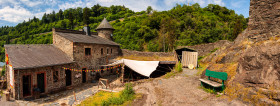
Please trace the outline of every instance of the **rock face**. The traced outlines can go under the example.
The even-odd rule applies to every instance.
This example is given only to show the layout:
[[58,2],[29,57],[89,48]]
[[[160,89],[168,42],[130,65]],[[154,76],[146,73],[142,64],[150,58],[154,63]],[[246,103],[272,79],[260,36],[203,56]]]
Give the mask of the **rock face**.
[[[280,32],[280,0],[251,0],[250,5],[250,14],[248,26],[248,29],[243,33],[236,39],[238,43],[231,46],[241,45],[245,48],[244,52],[240,56],[239,62],[239,66],[237,70],[238,74],[235,80],[239,82],[248,87],[259,87],[268,88],[273,85],[280,87],[280,46],[279,40]],[[241,43],[242,40],[246,40],[246,37],[250,38],[246,41],[252,43]]]
[[268,88],[272,86],[275,87],[279,88],[280,86],[280,42],[276,43],[270,43],[267,44],[258,46],[248,49],[240,59],[239,64],[239,66],[237,70],[237,74],[238,74],[235,79],[235,81],[237,81],[241,83],[247,87],[257,87]]
[[250,30],[250,34],[249,37],[256,38],[267,38],[271,36],[278,35],[279,35],[280,31],[280,0],[251,0],[250,5],[250,14],[248,26],[248,30]]
[[[241,92],[237,85],[239,84],[246,88],[252,88],[249,94],[241,94],[236,97],[246,98],[251,103],[259,104],[264,102],[264,105],[280,105],[280,0],[251,0],[250,13],[248,28],[237,37],[234,43],[224,48],[225,49],[220,49],[201,61],[208,64],[208,69],[215,71],[223,71],[228,73],[229,77],[226,83],[226,86],[231,86],[226,89],[226,93],[233,94],[231,91],[237,91],[235,93]],[[227,66],[233,64],[238,64],[238,66],[233,68]],[[203,74],[200,76],[205,77]],[[227,71],[231,69],[232,71]]]

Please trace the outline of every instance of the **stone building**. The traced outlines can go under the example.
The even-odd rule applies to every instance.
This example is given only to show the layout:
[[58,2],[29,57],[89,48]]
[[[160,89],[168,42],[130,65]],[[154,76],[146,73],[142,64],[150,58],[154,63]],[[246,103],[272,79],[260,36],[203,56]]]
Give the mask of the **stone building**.
[[6,62],[9,63],[6,65],[7,71],[7,80],[8,88],[11,92],[13,98],[17,99],[21,99],[35,96],[33,90],[35,87],[40,89],[40,94],[46,94],[64,89],[68,86],[76,86],[80,84],[88,82],[94,79],[96,75],[101,76],[105,76],[112,73],[112,71],[89,72],[87,71],[71,71],[68,69],[64,69],[66,68],[82,70],[88,70],[101,69],[100,65],[103,65],[108,63],[110,59],[116,58],[117,56],[121,55],[121,51],[119,46],[117,43],[113,42],[111,36],[114,30],[112,26],[108,22],[105,18],[97,28],[97,33],[91,33],[89,27],[85,27],[84,31],[80,31],[61,29],[53,28],[53,44],[46,45],[42,44],[14,45],[5,45]]

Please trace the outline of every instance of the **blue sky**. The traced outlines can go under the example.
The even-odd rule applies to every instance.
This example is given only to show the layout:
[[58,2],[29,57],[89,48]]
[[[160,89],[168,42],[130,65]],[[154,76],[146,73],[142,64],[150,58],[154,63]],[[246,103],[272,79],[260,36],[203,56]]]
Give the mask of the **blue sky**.
[[249,16],[249,12],[250,0],[0,0],[0,26],[4,26],[6,25],[10,26],[14,26],[21,22],[23,22],[23,20],[29,20],[27,19],[32,18],[35,16],[41,19],[42,16],[45,12],[48,13],[52,12],[53,10],[57,12],[60,9],[64,10],[68,8],[83,7],[90,7],[98,3],[99,4],[103,6],[120,5],[124,5],[129,8],[137,12],[138,11],[146,10],[147,6],[152,6],[153,9],[160,11],[164,10],[168,10],[175,6],[177,4],[186,4],[190,3],[191,4],[198,3],[203,7],[207,6],[209,4],[218,4],[234,10],[237,12],[235,13],[241,14],[247,17]]

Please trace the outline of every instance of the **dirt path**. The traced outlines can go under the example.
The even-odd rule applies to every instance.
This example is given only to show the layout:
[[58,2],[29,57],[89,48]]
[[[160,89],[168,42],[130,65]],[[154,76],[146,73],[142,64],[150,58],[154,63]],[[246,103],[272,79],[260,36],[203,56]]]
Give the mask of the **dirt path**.
[[241,102],[235,100],[230,102],[225,99],[224,100],[224,96],[218,97],[216,97],[216,95],[208,93],[201,89],[200,86],[199,77],[195,75],[197,71],[191,70],[183,70],[185,71],[181,74],[172,78],[167,79],[159,78],[149,82],[140,84],[141,85],[137,85],[133,88],[135,89],[137,93],[141,93],[144,94],[143,98],[135,103],[136,105],[140,103],[141,103],[141,105],[149,106],[153,105],[174,106],[184,106],[188,105],[203,106],[241,106],[246,105]]

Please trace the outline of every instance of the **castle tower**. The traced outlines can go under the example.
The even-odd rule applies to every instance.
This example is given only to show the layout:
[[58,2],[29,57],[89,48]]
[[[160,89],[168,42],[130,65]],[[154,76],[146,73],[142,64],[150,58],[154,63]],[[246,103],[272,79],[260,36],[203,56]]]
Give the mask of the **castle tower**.
[[105,17],[102,22],[100,24],[96,29],[97,33],[98,31],[98,36],[99,36],[106,39],[111,40],[112,40],[112,36],[110,35],[112,35],[114,30],[115,30],[106,19]]

